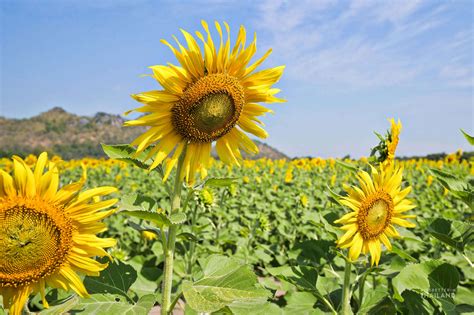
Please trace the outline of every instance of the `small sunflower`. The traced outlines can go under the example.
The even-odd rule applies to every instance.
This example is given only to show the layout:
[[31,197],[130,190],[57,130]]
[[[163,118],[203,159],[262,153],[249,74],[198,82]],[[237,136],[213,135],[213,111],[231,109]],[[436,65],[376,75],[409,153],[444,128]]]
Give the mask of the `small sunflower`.
[[390,120],[391,126],[391,130],[387,140],[386,139],[387,153],[387,158],[385,162],[385,165],[392,164],[395,158],[395,152],[398,145],[400,133],[402,128],[402,125],[400,120],[399,119],[397,124],[393,118]]
[[101,211],[109,208],[116,203],[116,199],[100,201],[100,197],[116,191],[114,187],[102,187],[80,192],[85,182],[85,171],[82,180],[59,188],[59,174],[55,163],[48,161],[47,153],[42,153],[35,164],[34,171],[19,157],[13,156],[13,176],[0,169],[0,293],[3,297],[3,303],[12,315],[20,314],[31,292],[40,292],[44,306],[49,307],[44,295],[46,286],[74,291],[81,297],[89,296],[78,274],[96,276],[108,265],[97,262],[90,257],[108,255],[104,248],[114,246],[116,240],[98,238],[95,234],[106,230],[105,224],[98,221],[112,214],[113,210]]
[[164,181],[169,175],[186,145],[187,146],[183,169],[179,176],[192,183],[197,171],[204,177],[210,162],[212,143],[216,142],[216,150],[221,160],[227,163],[240,165],[242,158],[240,149],[252,155],[258,153],[258,148],[244,132],[250,133],[261,138],[267,138],[267,133],[260,125],[264,125],[257,117],[272,111],[257,103],[285,102],[275,96],[280,90],[272,87],[282,75],[284,66],[254,72],[272,51],[270,50],[252,64],[250,62],[256,51],[256,38],[246,47],[246,29],[241,25],[234,48],[231,48],[229,24],[223,23],[227,33],[227,40],[223,42],[223,29],[217,21],[215,25],[221,42],[214,44],[207,22],[201,21],[207,37],[197,30],[196,36],[202,42],[203,52],[194,36],[181,29],[188,47],[186,48],[174,37],[178,50],[165,40],[160,40],[171,49],[181,66],[171,64],[152,66],[153,76],[164,89],[135,94],[131,96],[145,105],[134,111],[149,114],[125,123],[126,126],[146,126],[151,127],[132,142],[139,154],[152,145],[156,144],[148,153],[148,158],[155,157],[151,169],[166,161]]
[[347,187],[348,196],[340,198],[340,203],[354,210],[334,222],[344,225],[340,228],[347,232],[337,241],[339,248],[349,248],[349,258],[353,261],[357,260],[361,252],[366,254],[370,251],[371,259],[371,264],[378,264],[381,256],[381,243],[390,251],[392,247],[389,238],[400,237],[394,225],[411,228],[416,225],[404,219],[412,218],[416,215],[408,215],[404,213],[416,207],[406,196],[410,193],[412,187],[401,188],[403,169],[390,164],[387,168],[381,167],[379,171],[372,167],[372,178],[367,172],[361,171],[357,176],[360,187]]

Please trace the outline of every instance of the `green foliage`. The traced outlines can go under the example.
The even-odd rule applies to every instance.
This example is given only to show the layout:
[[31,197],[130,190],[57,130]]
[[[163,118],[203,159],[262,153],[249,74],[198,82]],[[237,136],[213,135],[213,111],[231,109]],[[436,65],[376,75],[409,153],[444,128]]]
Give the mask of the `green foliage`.
[[468,142],[472,145],[474,145],[474,137],[470,135],[463,130],[461,128],[461,131]]
[[[218,185],[198,185],[183,191],[181,207],[171,219],[163,214],[169,212],[171,201],[159,173],[145,171],[131,163],[126,165],[102,164],[88,169],[87,186],[115,185],[121,188],[117,214],[105,220],[109,229],[100,236],[117,238],[118,245],[110,251],[115,261],[97,277],[85,277],[85,284],[92,294],[92,300],[57,295],[54,290],[47,294],[52,311],[63,312],[70,308],[72,313],[120,314],[125,313],[146,314],[145,310],[160,303],[160,291],[164,265],[164,250],[161,240],[161,230],[166,235],[172,223],[177,228],[173,298],[179,300],[175,308],[185,307],[188,314],[195,314],[200,308],[200,297],[205,308],[217,314],[332,314],[340,309],[344,261],[334,243],[342,232],[334,221],[350,210],[331,201],[340,197],[342,183],[352,184],[356,181],[353,171],[341,164],[329,165],[294,166],[292,185],[283,183],[288,162],[279,166],[276,161],[245,162],[242,168],[213,167],[209,171],[209,178],[218,179]],[[443,182],[436,180],[428,185],[427,180],[435,164],[425,165],[406,164],[404,174],[407,184],[414,188],[408,197],[416,201],[417,207],[407,214],[415,214],[417,227],[413,229],[396,228],[403,237],[391,240],[393,251],[383,250],[379,266],[371,269],[364,254],[354,265],[351,273],[352,311],[359,314],[393,314],[397,313],[450,314],[473,311],[474,269],[469,263],[473,258],[471,209],[451,192],[445,196]],[[464,189],[471,170],[467,162],[452,164],[445,163],[441,170],[465,181],[458,188]],[[63,171],[62,184],[77,180],[81,175],[80,167]],[[203,206],[199,189],[212,191],[213,203],[209,206]],[[45,312],[37,295],[30,304],[31,310]],[[158,236],[156,240],[142,238],[141,231],[154,231]],[[362,302],[359,296],[360,282],[365,275],[365,285]],[[123,287],[115,273],[123,275],[130,272]],[[309,198],[306,208],[299,201],[303,192]],[[115,288],[110,290],[107,273],[115,280]],[[455,296],[442,297],[441,292],[450,292],[453,287]],[[336,174],[336,184],[330,185],[331,177]],[[363,163],[353,164],[357,168],[364,167]],[[247,294],[253,297],[248,301],[244,299]],[[242,180],[245,176],[251,180],[247,183]]]
[[106,155],[110,158],[119,160],[136,166],[142,169],[147,169],[151,166],[152,160],[146,158],[149,152],[153,147],[153,145],[146,150],[137,155],[136,152],[136,148],[133,147],[127,144],[111,145],[101,144],[103,150]]
[[162,228],[162,227],[171,225],[170,221],[164,214],[145,211],[132,211],[124,210],[119,212],[120,214],[145,220],[153,223],[158,227]]
[[193,282],[187,281],[183,282],[183,292],[187,302],[191,308],[198,312],[212,312],[217,311],[227,306],[235,307],[242,305],[254,308],[265,304],[269,296],[269,292],[257,285],[257,278],[253,272],[246,266],[233,259],[224,256],[212,255],[203,264],[203,276],[200,280]]
[[442,184],[445,188],[449,190],[453,195],[460,199],[474,211],[474,187],[473,185],[474,179],[472,178],[464,180],[453,174],[449,172],[444,171],[435,169],[430,170]]
[[[128,295],[128,291],[137,278],[137,273],[134,268],[117,260],[109,263],[108,267],[102,271],[100,273],[99,277],[86,277],[84,280],[84,284],[90,294],[94,294],[99,293],[120,295],[126,298],[129,302],[134,302]],[[106,262],[105,258],[102,262]]]
[[430,224],[427,229],[430,234],[442,242],[451,247],[464,253],[466,246],[470,244],[472,245],[474,241],[474,226],[470,223],[454,220],[447,220],[442,218],[438,218],[433,220]]
[[[394,297],[401,302],[405,301],[406,296],[401,295],[407,290],[420,294],[423,298],[427,298],[439,303],[442,309],[448,313],[452,312],[455,308],[454,297],[460,280],[460,276],[456,268],[449,264],[434,260],[422,263],[409,265],[402,269],[398,275],[393,280],[393,284],[395,291]],[[414,304],[418,307],[425,303],[423,299],[410,296],[410,304]]]
[[99,294],[93,294],[88,299],[83,299],[70,310],[70,314],[88,314],[95,315],[116,314],[133,315],[148,314],[155,302],[155,295],[143,295],[138,301],[133,303],[128,303],[121,295]]

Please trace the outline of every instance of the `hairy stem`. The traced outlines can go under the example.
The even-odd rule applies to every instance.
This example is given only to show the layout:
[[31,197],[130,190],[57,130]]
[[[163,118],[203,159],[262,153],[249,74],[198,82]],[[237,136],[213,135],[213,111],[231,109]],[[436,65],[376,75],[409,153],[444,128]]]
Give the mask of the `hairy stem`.
[[[187,273],[190,279],[191,281],[192,279],[192,267],[194,263],[194,259],[195,247],[196,245],[194,240],[190,240],[189,247],[187,263]],[[195,232],[195,228],[197,213],[198,205],[195,205],[195,206],[192,213],[191,220],[191,232],[194,236]]]
[[[177,228],[175,225],[171,225],[168,230],[168,235],[166,243],[165,254],[163,288],[162,296],[161,313],[162,315],[166,315],[172,312],[171,296],[173,272],[175,245]],[[174,186],[171,197],[171,210],[169,214],[171,216],[176,210],[180,208],[182,183],[180,179],[180,175],[182,168],[186,152],[186,146],[179,159],[175,179]]]
[[346,315],[351,314],[351,308],[350,304],[351,296],[350,286],[351,266],[352,266],[350,261],[346,260],[344,276],[343,292],[342,299],[342,306],[341,313],[342,315]]

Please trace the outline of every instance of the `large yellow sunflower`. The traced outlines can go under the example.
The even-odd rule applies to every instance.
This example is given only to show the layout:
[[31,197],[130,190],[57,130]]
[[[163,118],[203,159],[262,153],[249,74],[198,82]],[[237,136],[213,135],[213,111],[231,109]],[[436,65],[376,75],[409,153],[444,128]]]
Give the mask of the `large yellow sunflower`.
[[116,191],[114,187],[101,187],[79,192],[85,183],[85,171],[81,181],[66,185],[60,188],[58,170],[54,163],[48,161],[47,154],[43,153],[39,156],[33,172],[21,158],[13,156],[13,176],[0,169],[0,293],[3,297],[3,304],[13,315],[20,314],[31,292],[41,292],[44,307],[49,307],[44,295],[46,286],[74,291],[82,297],[89,296],[79,275],[89,275],[96,276],[108,265],[97,262],[89,257],[108,255],[104,248],[114,246],[116,240],[98,238],[95,234],[106,230],[105,224],[98,221],[112,214],[113,210],[101,211],[110,208],[118,199],[100,200],[100,197]]
[[400,237],[394,226],[396,225],[411,228],[416,225],[404,219],[412,218],[416,216],[404,214],[408,211],[416,207],[406,196],[411,192],[411,186],[401,190],[402,176],[403,169],[392,165],[385,168],[381,167],[379,171],[372,167],[372,178],[367,172],[361,171],[357,176],[360,186],[347,187],[348,196],[340,198],[340,203],[354,210],[334,222],[343,224],[341,229],[347,231],[337,242],[340,248],[349,248],[349,258],[353,261],[357,260],[361,252],[365,254],[370,252],[371,258],[371,264],[378,264],[381,256],[381,244],[385,245],[386,249],[391,250],[390,237]]
[[252,58],[256,51],[256,38],[246,47],[246,29],[241,25],[234,48],[231,48],[229,24],[224,23],[227,34],[227,40],[223,42],[223,33],[221,25],[216,21],[215,25],[220,39],[220,44],[214,44],[207,22],[201,21],[207,36],[207,40],[198,30],[196,35],[202,43],[203,52],[193,35],[181,29],[187,44],[187,49],[174,37],[178,50],[165,40],[161,41],[170,48],[179,62],[180,67],[172,64],[152,66],[153,76],[164,89],[140,93],[132,96],[136,100],[146,104],[135,111],[148,114],[135,120],[126,122],[126,126],[150,126],[148,130],[131,143],[137,146],[137,155],[156,142],[156,146],[149,151],[148,158],[155,157],[150,170],[166,160],[165,180],[169,175],[186,145],[187,146],[183,170],[180,175],[191,183],[199,170],[204,177],[209,164],[212,143],[216,141],[216,150],[221,160],[229,164],[239,164],[242,158],[240,150],[253,154],[258,153],[258,148],[244,132],[250,133],[261,138],[267,138],[267,132],[258,125],[263,125],[257,117],[271,111],[258,103],[284,102],[275,96],[280,90],[271,87],[281,78],[284,66],[277,67],[256,72],[257,67],[267,58],[271,51],[267,51],[261,58],[250,64]]

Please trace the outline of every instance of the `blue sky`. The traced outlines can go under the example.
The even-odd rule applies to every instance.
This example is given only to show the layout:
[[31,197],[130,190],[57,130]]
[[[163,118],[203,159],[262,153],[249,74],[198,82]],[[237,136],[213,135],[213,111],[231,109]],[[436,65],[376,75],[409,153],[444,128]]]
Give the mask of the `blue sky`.
[[378,142],[372,131],[384,132],[389,126],[387,119],[391,117],[400,118],[404,125],[398,155],[416,155],[442,151],[450,152],[459,148],[470,149],[459,132],[460,127],[473,134],[474,128],[474,102],[473,1],[325,1],[230,1],[66,0],[1,0],[1,37],[0,116],[20,118],[34,116],[57,105],[76,114],[91,115],[98,111],[120,114],[138,105],[128,96],[133,93],[159,88],[152,78],[139,76],[149,72],[148,66],[176,62],[169,49],[158,41],[162,38],[169,40],[183,28],[193,33],[201,29],[200,20],[229,22],[234,35],[242,23],[250,33],[257,32],[259,56],[272,46],[273,53],[262,66],[267,67],[285,64],[287,68],[278,86],[288,103],[269,105],[276,113],[263,118],[270,137],[265,141],[291,156],[364,156]]

